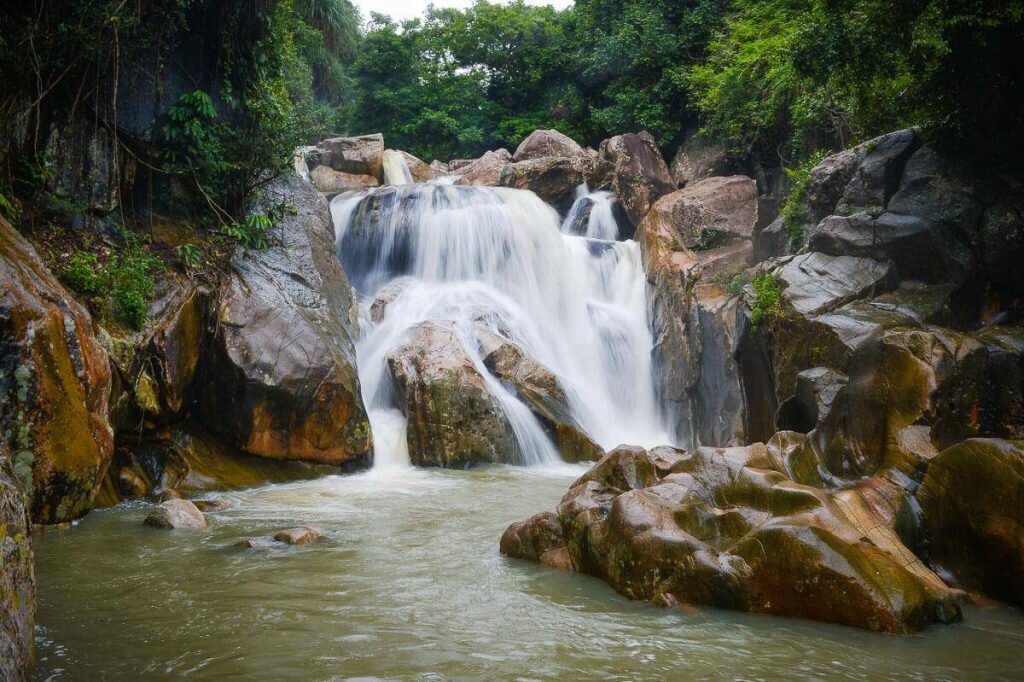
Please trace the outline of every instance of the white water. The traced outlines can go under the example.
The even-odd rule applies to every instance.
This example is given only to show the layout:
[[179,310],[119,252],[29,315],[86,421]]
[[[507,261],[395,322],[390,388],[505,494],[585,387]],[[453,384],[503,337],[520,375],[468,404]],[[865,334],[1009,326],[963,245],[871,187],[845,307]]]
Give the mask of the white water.
[[413,184],[414,180],[405,159],[400,152],[389,149],[384,151],[383,156],[383,172],[385,185],[400,185]]
[[[577,187],[575,200],[561,227],[561,231],[566,234],[580,234],[589,238],[605,240],[615,240],[618,236],[618,227],[613,210],[615,199],[613,193],[608,191],[599,191],[591,192],[585,183]],[[585,223],[581,222],[582,215],[589,209],[589,213]]]
[[[609,449],[623,443],[652,446],[671,442],[656,407],[650,361],[652,341],[646,318],[645,280],[637,245],[561,234],[557,213],[531,192],[509,189],[416,184],[336,197],[332,204],[340,257],[361,298],[365,330],[357,346],[361,385],[375,439],[374,467],[408,467],[404,416],[396,409],[386,358],[389,352],[403,342],[413,325],[430,320],[450,323],[512,424],[523,465],[557,462],[558,454],[532,412],[485,368],[479,351],[481,334],[496,333],[515,343],[558,376],[579,425],[602,447]],[[375,298],[388,300],[386,311],[377,324],[371,321],[370,307]]]

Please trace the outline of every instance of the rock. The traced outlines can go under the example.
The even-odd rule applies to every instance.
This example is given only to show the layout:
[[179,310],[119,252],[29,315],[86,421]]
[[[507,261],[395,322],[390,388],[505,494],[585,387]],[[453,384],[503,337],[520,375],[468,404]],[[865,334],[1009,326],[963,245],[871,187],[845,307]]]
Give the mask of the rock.
[[813,252],[809,254],[796,256],[783,263],[774,273],[783,286],[783,297],[801,315],[815,315],[825,313],[857,299],[868,298],[894,288],[896,284],[896,275],[890,263],[848,256],[833,257],[822,253]]
[[354,137],[346,137],[332,138],[321,141],[318,146],[321,154],[320,163],[335,170],[350,174],[370,176],[380,181],[382,179],[384,143],[382,134],[377,134]]
[[649,209],[660,197],[673,191],[676,185],[652,136],[645,131],[638,134],[625,134],[603,141],[600,146],[600,157],[614,165],[612,186],[621,205],[632,224],[637,227]]
[[753,263],[759,263],[769,259],[783,256],[789,253],[790,241],[789,231],[786,226],[784,218],[780,216],[763,228],[755,233],[753,240]]
[[502,186],[533,191],[544,201],[566,211],[574,201],[576,189],[585,182],[593,189],[601,189],[608,186],[612,166],[606,162],[585,156],[575,157],[545,157],[513,163],[502,167],[497,184]]
[[677,186],[681,188],[701,180],[708,178],[727,175],[731,173],[734,165],[731,161],[725,147],[707,140],[699,136],[691,136],[681,145],[674,155],[671,165],[671,174]]
[[556,130],[542,130],[536,130],[523,140],[517,148],[512,158],[514,162],[530,160],[546,157],[566,157],[571,158],[587,156],[582,147],[566,135]]
[[1019,267],[1020,254],[1024,253],[1024,188],[1018,187],[1012,188],[1008,194],[986,209],[982,219],[980,240],[981,255],[986,277],[997,288],[1011,297],[1024,297],[1024,268]]
[[203,514],[193,503],[183,499],[170,499],[160,503],[145,519],[145,525],[157,528],[166,529],[200,530],[206,528],[208,524]]
[[270,192],[297,205],[297,214],[284,217],[271,232],[272,246],[262,251],[240,251],[232,261],[231,274],[221,297],[218,329],[202,362],[198,413],[206,427],[246,453],[264,457],[349,465],[367,462],[370,449],[369,427],[360,394],[353,341],[357,332],[354,293],[335,254],[329,211],[323,198],[299,178],[285,178]]
[[955,594],[917,561],[894,536],[881,530],[873,535],[864,522],[881,519],[859,515],[821,490],[795,483],[774,468],[766,447],[760,444],[742,448],[700,448],[691,453],[669,448],[620,447],[608,454],[570,488],[554,512],[546,512],[509,527],[501,539],[502,553],[598,576],[628,597],[655,603],[699,604],[745,611],[814,619],[884,632],[913,632],[936,622],[950,622],[961,617]]
[[837,209],[842,212],[867,211],[877,214],[882,210],[899,187],[902,174],[908,161],[921,145],[921,140],[914,129],[906,129],[884,135],[864,143],[853,149],[858,161],[845,188]]
[[556,375],[524,352],[519,346],[489,331],[482,329],[478,332],[483,342],[483,360],[486,368],[504,382],[511,386],[518,396],[531,410],[548,432],[563,460],[570,462],[595,461],[604,456],[604,451],[586,435],[574,416],[567,396]]
[[209,512],[215,512],[222,511],[229,508],[231,505],[226,500],[220,499],[201,499],[192,501],[198,510],[204,513]]
[[36,604],[36,583],[34,573],[34,559],[27,499],[14,472],[10,455],[4,439],[0,436],[0,680],[26,680],[33,657]]
[[266,538],[248,538],[235,543],[233,546],[240,549],[251,549],[263,551],[270,551],[280,547],[273,541]]
[[1024,607],[1024,511],[1024,442],[995,439],[970,439],[944,450],[931,460],[917,496],[923,512],[928,541],[927,553],[932,562],[955,576],[964,587],[983,591],[990,596]]
[[509,423],[499,403],[487,388],[486,380],[476,369],[458,336],[450,325],[426,322],[413,328],[405,342],[388,354],[387,360],[400,408],[408,419],[407,440],[412,463],[421,466],[453,467],[482,462],[515,463],[518,459],[516,443]]
[[707,178],[658,199],[644,220],[663,222],[670,233],[686,248],[704,250],[737,239],[751,239],[757,219],[757,196],[754,181],[745,176]]
[[29,498],[33,523],[61,523],[86,514],[113,454],[112,431],[107,418],[110,377],[108,357],[94,335],[90,315],[51,274],[32,246],[0,217],[0,335],[4,340],[0,354],[0,427],[12,451],[13,469]]
[[465,164],[456,165],[455,161],[451,162],[452,172],[456,172],[461,176],[456,180],[455,185],[492,186],[498,186],[503,168],[512,162],[512,155],[506,149],[500,149],[496,151],[488,151],[480,158]]
[[302,545],[309,544],[319,539],[323,536],[323,532],[317,528],[309,526],[300,527],[282,530],[278,532],[273,536],[274,540],[292,545]]
[[348,191],[358,191],[379,186],[379,182],[375,176],[349,173],[335,170],[325,165],[314,167],[310,174],[310,180],[316,189],[329,197]]
[[[436,178],[438,174],[434,169],[432,164],[429,165],[417,157],[403,150],[399,150],[399,153],[403,158],[415,182],[428,182]],[[447,173],[446,169],[442,174],[442,175]]]
[[449,165],[438,160],[435,160],[430,163],[430,167],[433,173],[435,178],[449,175],[451,171]]
[[796,387],[794,396],[781,405],[776,420],[776,426],[781,431],[810,432],[827,415],[840,389],[846,385],[848,378],[839,372],[826,367],[818,367],[799,372],[796,377]]

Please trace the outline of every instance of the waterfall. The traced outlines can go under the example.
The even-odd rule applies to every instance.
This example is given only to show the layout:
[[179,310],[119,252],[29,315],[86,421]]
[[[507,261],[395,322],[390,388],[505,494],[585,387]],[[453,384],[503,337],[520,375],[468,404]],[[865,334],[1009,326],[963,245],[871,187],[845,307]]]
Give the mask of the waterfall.
[[608,191],[599,191],[591,192],[585,182],[577,187],[575,200],[561,227],[562,233],[579,235],[595,239],[608,240],[616,240],[619,235],[618,225],[614,215],[614,205],[615,199],[613,193]]
[[[532,412],[485,367],[479,350],[481,329],[501,335],[556,374],[579,426],[606,450],[623,443],[652,446],[671,442],[656,405],[651,363],[652,338],[647,321],[645,279],[637,244],[562,234],[556,212],[531,192],[513,189],[414,184],[336,197],[332,203],[339,255],[361,301],[364,331],[357,347],[360,380],[375,439],[375,466],[408,464],[404,418],[395,405],[386,358],[416,324],[429,320],[450,323],[511,423],[524,464],[558,460],[557,452]],[[388,304],[382,316],[374,323],[370,308],[376,300]]]
[[414,180],[405,159],[400,152],[388,149],[383,152],[383,173],[385,185],[400,185],[413,184]]

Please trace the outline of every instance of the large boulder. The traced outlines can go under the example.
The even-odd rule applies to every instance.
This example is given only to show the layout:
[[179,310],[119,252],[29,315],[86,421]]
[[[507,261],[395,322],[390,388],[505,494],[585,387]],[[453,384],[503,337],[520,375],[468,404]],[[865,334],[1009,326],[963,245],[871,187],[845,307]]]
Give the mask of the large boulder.
[[4,340],[0,348],[0,425],[12,451],[13,468],[31,501],[31,516],[34,523],[58,523],[76,518],[87,512],[113,453],[113,433],[106,417],[111,378],[108,357],[94,335],[90,315],[50,273],[33,247],[0,217],[0,335]]
[[566,135],[556,130],[546,129],[539,129],[532,133],[520,143],[513,155],[513,161],[517,162],[548,157],[564,157],[573,158],[587,155],[582,147]]
[[384,139],[380,133],[355,137],[342,137],[325,139],[319,143],[320,164],[345,173],[368,176],[381,180],[383,172]]
[[564,210],[572,204],[577,187],[586,182],[591,189],[601,189],[608,186],[612,166],[604,161],[586,156],[574,157],[544,157],[521,161],[504,166],[500,172],[498,184],[502,186],[533,191],[544,201]]
[[326,202],[308,183],[294,177],[282,180],[268,191],[267,201],[289,200],[297,210],[284,218],[270,231],[271,246],[264,250],[242,250],[236,255],[221,297],[217,324],[201,367],[198,415],[206,426],[246,453],[273,458],[302,460],[342,465],[368,461],[370,434],[355,367],[354,339],[357,333],[354,293],[334,252],[333,230]]
[[737,239],[751,239],[757,219],[757,193],[754,181],[746,176],[708,178],[689,185],[682,189],[662,197],[656,201],[644,220],[663,222],[671,234],[686,248],[704,250]]
[[690,136],[678,149],[673,158],[670,169],[677,186],[681,188],[707,178],[728,175],[734,170],[734,165],[725,147],[698,136]]
[[357,191],[379,186],[378,178],[370,175],[349,173],[335,170],[328,166],[322,165],[314,168],[310,174],[310,180],[316,189],[329,197],[348,191]]
[[144,519],[144,524],[148,526],[162,529],[199,530],[206,528],[208,524],[203,514],[192,502],[182,499],[169,499],[156,506],[150,514]]
[[513,162],[511,154],[506,149],[500,149],[496,151],[488,151],[478,159],[463,163],[451,162],[452,171],[460,175],[455,184],[460,185],[483,186],[498,186],[503,168]]
[[415,465],[452,467],[485,462],[516,463],[518,458],[515,437],[501,405],[489,389],[485,378],[477,369],[453,327],[447,324],[426,322],[413,327],[405,341],[387,355],[387,360],[399,406],[407,418],[407,444],[412,461]]
[[600,157],[613,165],[612,186],[621,205],[632,224],[637,227],[650,208],[660,197],[673,191],[676,185],[653,137],[647,131],[636,134],[621,135],[603,141],[600,146]]
[[34,625],[36,606],[36,589],[30,521],[25,494],[14,473],[10,455],[4,440],[0,435],[0,680],[28,680],[28,669],[33,659]]
[[415,182],[428,182],[434,179],[440,175],[445,175],[447,171],[439,173],[433,166],[433,164],[428,164],[412,154],[403,150],[398,151],[404,160]]
[[955,593],[914,558],[892,533],[874,532],[868,524],[886,525],[880,513],[860,513],[865,507],[795,482],[776,469],[765,445],[723,449],[701,448],[690,453],[670,448],[641,449],[624,445],[608,454],[570,488],[554,512],[546,512],[509,527],[501,538],[502,553],[597,576],[628,597],[665,605],[695,604],[826,621],[884,632],[914,632],[934,623],[955,621],[961,616]]
[[927,554],[934,563],[953,574],[964,587],[981,590],[992,596],[1024,607],[1024,458],[1024,442],[995,439],[970,439],[944,450],[931,460],[917,496],[922,508],[927,536]]

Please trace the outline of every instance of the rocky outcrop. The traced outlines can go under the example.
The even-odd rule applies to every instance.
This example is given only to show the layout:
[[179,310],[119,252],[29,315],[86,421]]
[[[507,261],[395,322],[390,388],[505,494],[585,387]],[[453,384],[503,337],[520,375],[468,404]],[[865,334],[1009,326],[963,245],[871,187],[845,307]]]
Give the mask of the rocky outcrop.
[[455,184],[460,185],[483,186],[497,186],[504,168],[512,162],[512,155],[506,149],[500,149],[496,151],[488,151],[482,157],[464,164],[457,164],[455,160],[451,162],[452,171],[460,175]]
[[310,180],[316,189],[329,197],[348,191],[357,191],[379,186],[379,182],[376,177],[370,175],[354,174],[335,170],[325,165],[314,167],[310,174]]
[[12,452],[13,469],[31,501],[31,516],[34,523],[55,523],[75,519],[86,512],[109,464],[113,449],[113,434],[107,418],[110,376],[107,354],[94,336],[90,315],[54,278],[32,246],[0,217],[0,278],[3,282],[0,301],[0,335],[4,340],[0,352],[0,423]]
[[297,207],[296,213],[282,219],[270,232],[271,246],[264,250],[239,253],[232,263],[231,274],[223,292],[209,353],[204,354],[199,395],[199,416],[206,427],[246,453],[266,457],[349,465],[367,461],[370,448],[369,427],[360,395],[353,342],[356,332],[354,294],[334,253],[333,232],[326,203],[307,183],[292,177],[273,187],[269,201],[286,198]]
[[723,449],[701,448],[689,453],[671,448],[643,449],[625,446],[612,451],[572,486],[554,512],[545,512],[507,528],[500,543],[502,554],[601,577],[625,596],[664,605],[695,604],[826,621],[884,632],[913,632],[934,623],[958,620],[961,614],[953,591],[915,559],[896,538],[882,516],[860,496],[839,499],[813,487],[797,484],[777,469],[766,447],[762,445]]
[[660,197],[673,191],[677,187],[652,136],[645,131],[638,134],[627,134],[614,137],[602,142],[599,151],[601,158],[613,165],[613,172],[611,184],[621,205],[632,224],[637,227],[650,208]]
[[520,143],[512,157],[514,162],[530,160],[546,157],[556,157],[573,158],[586,156],[586,153],[580,145],[566,135],[556,130],[550,130],[540,129],[533,132]]
[[488,388],[486,380],[474,364],[453,327],[447,324],[427,322],[413,328],[405,342],[388,354],[387,360],[400,408],[407,417],[407,442],[412,463],[421,466],[453,467],[484,462],[518,462],[517,446],[511,427],[500,404]]
[[917,496],[923,512],[927,539],[927,556],[938,566],[952,574],[965,587],[979,590],[1019,606],[1024,606],[1024,503],[1024,442],[993,439],[968,439],[945,450],[932,459]]
[[0,436],[0,680],[28,680],[28,671],[33,658],[36,593],[30,520],[28,510],[28,501],[14,472],[10,453],[2,436]]
[[500,172],[497,185],[528,190],[533,192],[546,202],[564,211],[570,207],[577,187],[586,182],[591,189],[603,189],[609,186],[612,166],[604,161],[586,156],[566,157],[553,157],[549,156],[521,161],[504,166]]
[[208,524],[203,514],[192,502],[182,499],[169,499],[157,505],[144,521],[145,525],[156,528],[165,529],[200,530],[206,528]]
[[757,219],[757,193],[754,181],[745,176],[708,178],[689,185],[685,188],[664,196],[654,203],[645,220],[666,223],[664,229],[688,249],[705,250],[739,239],[751,240]]
[[447,173],[446,168],[442,171],[434,169],[433,164],[428,164],[412,154],[399,149],[399,153],[404,160],[415,182],[428,182],[439,176]]
[[725,147],[699,136],[689,136],[675,153],[670,168],[672,176],[678,187],[682,188],[701,180],[708,178],[730,175],[735,169]]
[[355,137],[346,137],[332,138],[321,141],[318,146],[320,154],[319,163],[336,171],[356,175],[370,176],[378,180],[382,180],[384,144],[383,137],[380,133]]

